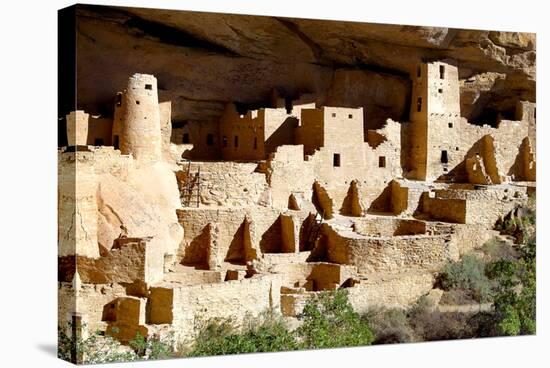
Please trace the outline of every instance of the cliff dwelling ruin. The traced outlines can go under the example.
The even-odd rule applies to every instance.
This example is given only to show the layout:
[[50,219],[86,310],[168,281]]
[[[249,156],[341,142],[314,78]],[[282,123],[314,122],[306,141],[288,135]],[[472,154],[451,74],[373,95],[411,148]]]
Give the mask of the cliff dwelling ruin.
[[190,340],[196,333],[196,318],[233,318],[237,321],[269,309],[292,319],[300,313],[307,299],[320,291],[347,288],[350,302],[358,312],[376,305],[406,307],[434,288],[435,275],[442,266],[496,235],[494,224],[523,203],[535,192],[535,102],[517,100],[514,116],[501,116],[490,124],[473,123],[466,118],[461,105],[460,62],[447,58],[428,60],[410,65],[409,86],[393,89],[406,103],[408,112],[402,120],[389,113],[377,128],[365,123],[373,109],[363,104],[329,104],[311,92],[287,96],[273,85],[269,103],[254,109],[230,102],[211,120],[173,119],[173,110],[181,111],[181,100],[159,100],[162,77],[131,71],[124,76],[126,83],[111,91],[113,116],[80,110],[66,114],[66,140],[59,148],[59,322],[68,321],[76,315],[89,326],[126,342],[138,332],[144,335],[173,333],[179,343]]

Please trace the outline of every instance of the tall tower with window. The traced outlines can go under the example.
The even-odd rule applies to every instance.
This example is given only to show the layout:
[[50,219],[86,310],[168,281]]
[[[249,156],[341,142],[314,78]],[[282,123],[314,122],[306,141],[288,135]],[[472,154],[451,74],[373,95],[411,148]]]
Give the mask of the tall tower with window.
[[120,149],[123,154],[132,154],[137,160],[144,161],[158,161],[161,157],[161,135],[160,114],[157,89],[157,81],[155,77],[151,75],[141,74],[134,74],[128,81],[127,89],[121,94],[117,94],[117,99],[115,109],[115,120],[113,128],[113,145],[119,145]]
[[410,120],[411,120],[411,150],[409,158],[409,166],[411,170],[409,177],[413,179],[431,181],[437,179],[449,171],[453,164],[453,155],[456,148],[454,143],[460,122],[460,101],[458,71],[457,64],[450,60],[445,60],[418,64],[411,75],[412,85]]

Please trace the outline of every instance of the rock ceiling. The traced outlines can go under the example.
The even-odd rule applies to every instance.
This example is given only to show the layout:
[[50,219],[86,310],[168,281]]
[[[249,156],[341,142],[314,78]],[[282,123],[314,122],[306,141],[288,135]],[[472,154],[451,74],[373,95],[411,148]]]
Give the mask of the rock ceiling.
[[511,114],[518,99],[535,101],[536,44],[534,34],[332,21],[163,10],[78,5],[77,14],[77,86],[79,107],[94,113],[111,114],[113,94],[124,86],[128,76],[136,72],[153,74],[158,78],[160,100],[173,100],[173,120],[210,120],[219,117],[226,102],[235,101],[250,107],[266,106],[274,86],[289,98],[308,92],[315,93],[321,102],[330,105],[365,107],[368,125],[375,127],[388,117],[403,121],[407,119],[410,89],[409,73],[418,61],[451,58],[457,60],[460,72],[462,114],[472,120],[489,119],[492,113]]

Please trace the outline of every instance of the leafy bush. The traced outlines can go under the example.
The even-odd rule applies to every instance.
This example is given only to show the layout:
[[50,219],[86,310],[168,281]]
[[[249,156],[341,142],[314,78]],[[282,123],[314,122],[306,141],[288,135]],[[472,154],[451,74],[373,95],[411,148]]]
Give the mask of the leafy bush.
[[518,216],[514,218],[514,224],[504,230],[515,231],[520,234],[516,237],[521,240],[522,245],[519,249],[519,260],[515,261],[505,260],[500,260],[489,264],[486,271],[490,278],[494,280],[497,286],[494,298],[494,321],[498,335],[509,335],[532,334],[536,333],[536,209],[534,195],[529,200],[526,206],[517,211]]
[[266,313],[258,318],[249,318],[247,325],[242,328],[237,328],[232,320],[218,320],[210,321],[201,327],[199,334],[188,356],[200,356],[243,353],[287,351],[301,349],[328,348],[350,346],[367,345],[371,344],[374,338],[367,321],[354,312],[347,298],[347,292],[343,290],[332,292],[323,292],[316,295],[307,302],[303,312],[299,317],[304,323],[294,331],[289,331],[282,320],[278,317],[271,313]]
[[360,317],[353,309],[348,300],[346,289],[341,289],[333,292],[321,292],[307,302],[303,312],[299,317],[304,322],[296,331],[300,345],[303,349],[327,348],[369,345],[374,341],[374,335],[370,328],[366,319]]
[[172,346],[173,340],[171,336],[162,339],[159,335],[154,335],[150,337],[144,337],[138,332],[137,336],[129,342],[129,345],[134,351],[138,355],[139,359],[151,360],[162,359],[166,359],[175,356]]
[[459,262],[449,263],[444,267],[440,276],[441,285],[445,290],[456,289],[462,289],[472,291],[472,297],[479,302],[484,302],[490,300],[491,294],[491,282],[485,274],[485,263],[479,258],[473,255],[465,255]]
[[533,236],[520,249],[520,258],[517,262],[506,260],[502,260],[491,263],[487,265],[487,273],[497,284],[494,300],[495,311],[494,315],[496,328],[499,335],[508,335],[533,334],[536,332],[536,242]]
[[218,320],[211,321],[201,328],[200,332],[191,351],[186,355],[191,356],[203,356],[261,352],[270,352],[294,350],[298,348],[296,341],[292,333],[287,330],[282,320],[271,313],[266,313],[257,319],[249,319],[249,325],[240,333],[231,320],[222,321]]

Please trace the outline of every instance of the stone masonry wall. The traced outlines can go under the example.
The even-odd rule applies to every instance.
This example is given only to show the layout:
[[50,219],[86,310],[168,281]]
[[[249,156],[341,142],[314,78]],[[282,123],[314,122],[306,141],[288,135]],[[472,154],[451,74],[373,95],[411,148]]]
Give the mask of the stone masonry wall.
[[104,331],[107,326],[107,322],[103,320],[104,307],[117,298],[126,296],[126,290],[121,284],[81,284],[75,289],[71,283],[64,282],[60,282],[58,288],[58,326],[67,327],[73,313],[79,313],[82,317],[82,323],[86,325],[86,329],[88,333],[94,333],[97,331]]
[[264,275],[242,280],[228,281],[223,283],[195,286],[185,286],[173,288],[173,327],[176,332],[175,340],[186,341],[195,336],[201,321],[207,321],[215,318],[224,319],[232,319],[237,325],[245,323],[247,318],[256,316],[269,309],[280,312],[280,277],[276,275]]
[[363,313],[374,307],[397,308],[406,308],[412,305],[423,295],[427,294],[433,287],[435,280],[434,276],[431,272],[410,271],[405,274],[386,274],[367,278],[353,288],[348,288],[349,301],[356,312]]
[[[216,251],[221,262],[231,253],[240,251],[243,243],[243,228],[246,218],[252,220],[251,226],[252,246],[258,251],[263,249],[269,252],[283,252],[283,247],[281,229],[279,221],[280,212],[275,209],[260,207],[207,209],[185,208],[178,211],[178,217],[184,229],[184,247],[183,254],[187,251],[191,252],[193,247],[208,247],[205,237],[202,243],[198,241],[201,237],[206,226],[210,223],[217,226],[216,240],[218,247]],[[297,217],[303,221],[307,218],[307,213],[303,213]]]
[[[255,172],[257,164],[253,163],[221,162],[208,162],[192,161],[190,169],[191,175],[195,175],[200,169],[200,202],[201,206],[210,206],[214,207],[223,206],[242,206],[255,205],[265,198],[268,187],[265,174],[261,173]],[[187,176],[188,164],[184,164],[181,171],[176,174],[181,191],[188,180],[194,180],[193,176],[189,179]],[[194,191],[191,200],[191,204],[195,206],[196,198],[196,191]]]
[[410,219],[403,219],[388,217],[363,217],[354,219],[354,231],[362,235],[381,236],[388,236],[411,235],[426,234],[426,223],[422,221]]
[[418,267],[428,270],[435,270],[450,259],[451,251],[448,238],[442,235],[431,236],[427,235],[387,237],[372,237],[362,236],[352,232],[334,230],[330,225],[324,223],[323,232],[327,238],[327,259],[331,262],[356,266],[359,273],[383,272],[393,272],[408,268]]
[[98,233],[97,178],[94,172],[93,163],[93,155],[89,152],[67,152],[58,154],[58,252],[59,256],[79,255],[92,258],[99,258]]

